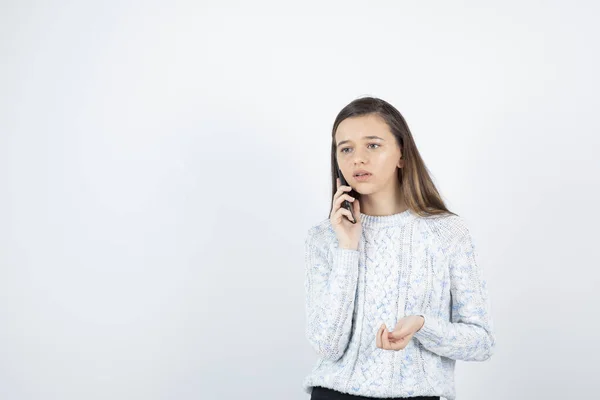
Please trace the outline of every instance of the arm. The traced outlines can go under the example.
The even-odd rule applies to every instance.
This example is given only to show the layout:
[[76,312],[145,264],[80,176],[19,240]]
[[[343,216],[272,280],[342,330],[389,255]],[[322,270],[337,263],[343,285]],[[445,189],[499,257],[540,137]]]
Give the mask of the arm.
[[475,249],[469,231],[465,230],[466,234],[461,238],[452,253],[449,265],[451,298],[451,321],[444,320],[433,315],[419,314],[424,317],[424,324],[421,329],[414,334],[414,338],[420,341],[425,348],[442,356],[457,360],[470,361],[484,361],[492,356],[495,345],[495,337],[486,282],[476,260]]
[[314,232],[310,232],[305,242],[305,269],[306,318],[307,316],[306,336],[312,346],[321,357],[332,360],[340,359],[347,347],[352,329],[352,319],[358,276],[359,250],[336,247],[329,251],[328,245],[319,241],[319,237]]

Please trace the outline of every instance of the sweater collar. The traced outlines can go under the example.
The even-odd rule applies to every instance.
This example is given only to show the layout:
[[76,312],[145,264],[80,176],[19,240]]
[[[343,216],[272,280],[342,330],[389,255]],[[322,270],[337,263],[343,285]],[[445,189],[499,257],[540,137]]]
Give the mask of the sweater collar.
[[399,226],[403,225],[407,222],[415,217],[416,215],[410,208],[402,212],[388,215],[377,216],[373,215],[368,215],[361,212],[360,215],[361,222],[363,227],[368,228],[381,228],[395,226]]

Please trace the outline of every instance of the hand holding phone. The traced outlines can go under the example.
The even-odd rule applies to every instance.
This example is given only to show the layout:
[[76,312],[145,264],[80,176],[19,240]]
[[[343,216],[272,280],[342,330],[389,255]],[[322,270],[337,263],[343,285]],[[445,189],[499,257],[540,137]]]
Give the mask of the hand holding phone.
[[[338,190],[334,193],[332,210],[330,216],[330,220],[333,228],[336,233],[340,247],[344,248],[357,250],[362,230],[362,226],[360,219],[360,206],[359,199],[350,195],[354,190],[348,185],[342,185],[341,182],[345,181],[340,173],[336,182]],[[345,204],[349,207],[348,209]]]
[[[349,200],[344,200],[342,204],[343,207],[349,211],[352,217],[350,220],[346,214],[345,216],[352,224],[356,223],[356,218],[354,212],[353,207]],[[343,176],[338,166],[338,175],[340,182],[341,186],[350,186],[346,180]],[[354,193],[355,195],[355,191],[352,189],[349,194],[351,196],[355,198]]]

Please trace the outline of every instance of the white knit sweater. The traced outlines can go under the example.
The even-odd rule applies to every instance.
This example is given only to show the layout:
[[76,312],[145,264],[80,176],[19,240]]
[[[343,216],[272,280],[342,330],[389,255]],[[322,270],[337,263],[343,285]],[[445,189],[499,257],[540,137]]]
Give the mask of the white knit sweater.
[[[385,216],[360,215],[363,227],[358,250],[341,248],[328,218],[310,228],[305,242],[307,339],[320,357],[309,375],[304,379],[303,386],[306,393],[311,393],[313,386],[322,386],[346,393],[377,398],[390,397],[440,396],[449,400],[455,399],[454,369],[456,360],[483,361],[491,357],[495,344],[486,280],[477,262],[472,238],[463,218],[455,215],[421,217],[409,210]],[[383,322],[390,331],[399,319],[409,315],[424,315],[425,323],[404,349],[398,351],[376,348],[376,332]]]

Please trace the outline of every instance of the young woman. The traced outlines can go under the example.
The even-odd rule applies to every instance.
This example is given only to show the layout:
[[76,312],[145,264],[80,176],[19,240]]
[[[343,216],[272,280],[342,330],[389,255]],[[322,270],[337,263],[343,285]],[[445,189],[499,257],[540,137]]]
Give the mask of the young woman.
[[[342,109],[334,123],[332,133],[332,200],[329,217],[309,229],[305,243],[307,339],[320,357],[303,384],[305,392],[311,394],[311,400],[391,398],[400,399],[455,399],[454,370],[456,360],[483,361],[491,357],[495,346],[495,340],[486,283],[475,256],[473,240],[464,219],[446,208],[417,149],[409,128],[399,111],[384,100],[368,97],[355,100]],[[356,220],[352,222],[352,213],[342,205],[345,200],[349,201]],[[341,185],[337,166],[349,185]]]

